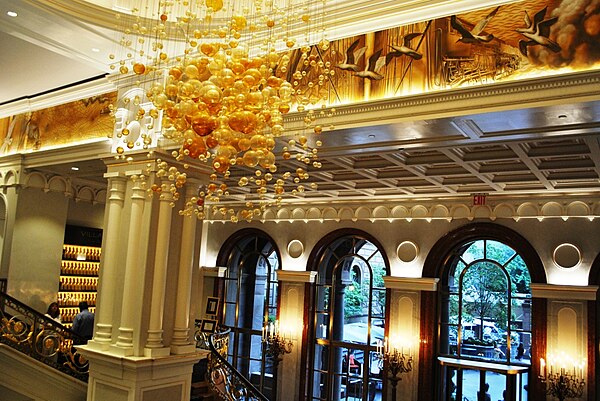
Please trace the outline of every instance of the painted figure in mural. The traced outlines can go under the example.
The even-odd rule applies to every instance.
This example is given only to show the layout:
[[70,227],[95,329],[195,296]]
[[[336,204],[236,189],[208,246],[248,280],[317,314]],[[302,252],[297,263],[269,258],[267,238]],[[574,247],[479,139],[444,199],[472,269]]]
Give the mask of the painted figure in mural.
[[545,7],[534,15],[533,22],[530,18],[526,10],[524,20],[525,18],[526,28],[517,28],[516,31],[520,33],[529,40],[519,40],[519,47],[520,51],[526,58],[528,55],[528,47],[531,46],[540,45],[546,47],[554,52],[559,52],[561,49],[557,43],[549,38],[550,31],[550,27],[557,22],[558,17],[544,19],[546,13],[547,7]]
[[416,51],[410,47],[410,42],[415,38],[424,34],[420,32],[414,32],[404,36],[402,42],[404,43],[401,45],[390,45],[393,51],[387,53],[386,58],[386,66],[394,57],[401,57],[403,54],[413,59],[418,60],[422,58],[422,54]]
[[457,18],[454,14],[451,18],[451,26],[461,34],[461,38],[457,41],[464,43],[469,44],[484,42],[486,43],[491,41],[495,37],[491,34],[482,34],[485,28],[490,21],[496,14],[500,7],[496,7],[493,11],[489,13],[486,17],[478,22],[473,29],[469,31]]
[[345,70],[357,72],[361,69],[357,63],[364,54],[366,50],[365,46],[358,48],[356,47],[360,44],[358,39],[353,42],[347,50],[344,62],[341,63],[335,66],[341,70]]
[[21,132],[20,132],[18,149],[25,149],[27,146],[27,144],[33,144],[33,149],[38,150],[41,144],[40,139],[40,133],[38,125],[36,121],[32,112],[28,112],[26,115],[24,124],[21,127]]
[[367,68],[365,70],[356,72],[354,75],[360,78],[372,80],[380,80],[384,78],[383,74],[379,72],[384,65],[386,58],[383,56],[381,56],[382,50],[381,48],[369,57]]
[[[8,128],[6,135],[0,148],[0,153],[6,153],[12,150],[20,151],[32,146],[34,150],[40,148],[40,132],[36,117],[33,112],[28,112],[14,117],[13,117]],[[16,144],[16,149],[10,149],[13,147],[13,143]]]

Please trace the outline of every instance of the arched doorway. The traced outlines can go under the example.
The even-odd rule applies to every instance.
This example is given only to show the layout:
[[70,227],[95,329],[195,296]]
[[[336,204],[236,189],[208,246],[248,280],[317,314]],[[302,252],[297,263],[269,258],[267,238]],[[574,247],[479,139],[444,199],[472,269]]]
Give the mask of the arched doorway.
[[439,278],[438,292],[422,295],[421,339],[430,344],[421,350],[419,372],[419,400],[486,399],[486,392],[492,399],[531,400],[533,394],[541,394],[537,377],[536,364],[531,364],[546,347],[545,300],[532,299],[530,283],[546,283],[544,268],[532,246],[519,234],[503,226],[487,223],[475,223],[460,228],[448,234],[437,242],[426,259],[423,276]]
[[276,320],[278,316],[279,296],[279,285],[276,272],[280,267],[280,257],[279,252],[272,238],[260,230],[249,229],[240,231],[229,238],[220,252],[217,261],[218,265],[227,267],[221,290],[222,314],[221,324],[231,330],[228,354],[229,362],[266,395],[270,396],[276,373],[273,368],[273,363],[265,354],[262,339],[262,330],[266,322]]
[[387,315],[386,292],[382,278],[390,273],[386,258],[377,242],[364,232],[340,230],[329,235],[318,243],[310,259],[310,266],[317,271],[311,309],[311,332],[309,336],[308,381],[308,400],[381,400],[383,386],[380,363],[376,355],[377,343],[385,337]]

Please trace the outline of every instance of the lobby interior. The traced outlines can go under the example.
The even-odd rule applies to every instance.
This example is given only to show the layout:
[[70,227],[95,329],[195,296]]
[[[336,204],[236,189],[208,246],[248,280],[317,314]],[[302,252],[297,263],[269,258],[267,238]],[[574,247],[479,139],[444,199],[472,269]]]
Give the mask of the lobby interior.
[[[591,0],[332,1],[284,2],[273,16],[306,21],[304,28],[287,25],[288,46],[277,47],[277,54],[288,54],[286,70],[276,63],[255,65],[258,72],[279,77],[259,85],[262,96],[283,100],[284,94],[270,95],[264,86],[290,82],[291,112],[282,107],[265,118],[266,100],[259,111],[246,99],[243,112],[260,114],[265,132],[282,122],[272,146],[278,168],[247,161],[241,153],[234,164],[207,140],[199,158],[191,141],[173,134],[185,120],[167,106],[154,115],[158,97],[154,89],[165,75],[139,70],[140,62],[118,61],[132,8],[166,8],[168,4],[125,0],[0,0],[0,138],[0,275],[8,295],[43,315],[53,300],[64,306],[63,323],[72,318],[75,294],[93,299],[96,327],[93,340],[78,350],[90,364],[83,382],[8,350],[8,325],[3,321],[0,364],[9,373],[0,378],[0,394],[9,401],[51,400],[191,400],[199,362],[211,351],[198,348],[205,335],[228,328],[227,362],[271,400],[475,400],[487,391],[492,401],[552,400],[562,396],[547,389],[560,378],[570,381],[567,399],[596,400],[600,393],[596,373],[600,361],[597,311],[600,259],[600,6]],[[221,1],[172,1],[177,7],[211,8],[213,30],[224,12],[230,30],[243,29],[233,2],[216,11]],[[69,245],[94,250],[86,260],[93,273],[78,271],[65,255]],[[194,44],[205,53],[211,75],[220,56],[232,71],[237,41],[227,37],[230,52],[217,57],[198,43]],[[249,21],[277,29],[280,20],[244,11]],[[178,80],[173,65],[191,75],[186,57],[172,58],[167,79]],[[223,115],[226,108],[203,104],[198,110]],[[125,44],[138,53],[152,40],[134,42]],[[148,13],[169,22],[171,13]],[[279,1],[254,1],[267,9]],[[261,35],[246,40],[260,48]],[[209,85],[227,86],[226,80],[213,79]],[[274,337],[283,341],[274,356]],[[188,123],[201,137],[200,123]],[[203,159],[208,146],[215,155]]]

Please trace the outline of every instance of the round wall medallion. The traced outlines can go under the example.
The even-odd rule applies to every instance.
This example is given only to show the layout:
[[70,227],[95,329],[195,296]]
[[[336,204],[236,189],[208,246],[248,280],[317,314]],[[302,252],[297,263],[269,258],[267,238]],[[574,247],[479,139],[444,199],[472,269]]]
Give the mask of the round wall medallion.
[[581,252],[574,244],[565,243],[556,247],[553,253],[553,259],[554,263],[560,267],[565,268],[572,268],[578,265],[581,261]]
[[418,246],[414,242],[410,241],[404,241],[398,245],[397,252],[398,257],[401,261],[406,263],[414,261],[416,259],[418,252]]
[[290,241],[287,247],[288,254],[293,258],[297,258],[301,256],[303,254],[304,248],[304,247],[301,241],[297,240],[294,240]]

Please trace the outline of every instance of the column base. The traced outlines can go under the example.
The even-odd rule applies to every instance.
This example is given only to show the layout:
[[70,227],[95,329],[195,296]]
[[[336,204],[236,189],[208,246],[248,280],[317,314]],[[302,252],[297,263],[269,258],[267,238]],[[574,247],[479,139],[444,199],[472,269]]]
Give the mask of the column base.
[[144,348],[144,356],[152,358],[165,357],[170,355],[171,351],[172,350],[168,347],[159,347],[155,348]]
[[202,352],[204,350],[197,350],[196,346],[192,344],[189,344],[185,345],[171,345],[171,352],[176,355],[181,355],[194,353],[198,352]]
[[110,350],[112,345],[110,342],[106,342],[95,340],[97,339],[93,339],[89,341],[86,345],[88,348],[99,351],[103,351],[105,352]]
[[83,355],[90,361],[87,401],[152,401],[157,400],[182,401],[189,401],[190,395],[193,366],[200,359],[199,355],[165,357],[161,358],[131,357],[121,357],[94,351],[88,348],[81,350]]
[[134,352],[133,351],[133,347],[125,347],[117,345],[110,345],[108,350],[107,351],[114,355],[122,357],[128,357],[133,356]]

